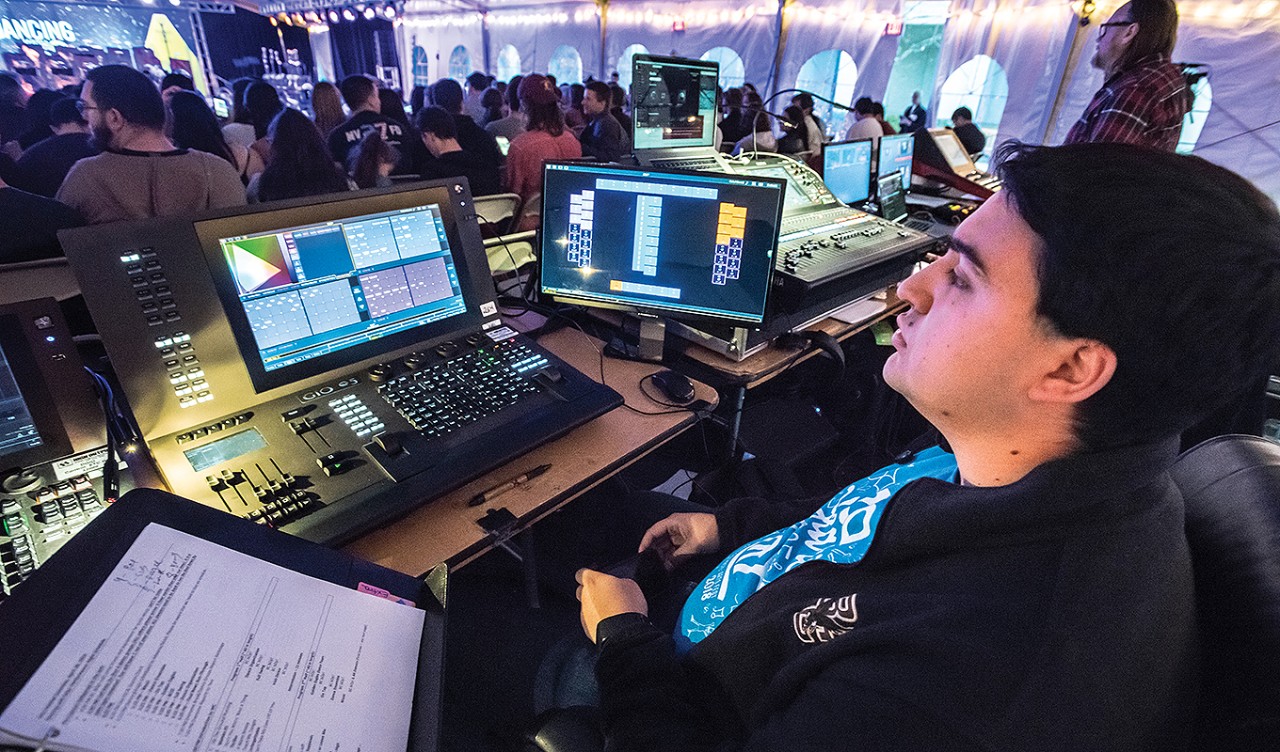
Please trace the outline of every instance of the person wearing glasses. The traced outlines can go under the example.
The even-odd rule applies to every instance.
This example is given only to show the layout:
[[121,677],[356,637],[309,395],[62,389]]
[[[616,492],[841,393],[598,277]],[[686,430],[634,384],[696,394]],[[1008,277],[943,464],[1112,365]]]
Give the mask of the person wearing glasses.
[[1132,0],[1119,8],[1100,26],[1092,65],[1105,72],[1105,82],[1066,137],[1065,143],[1098,142],[1130,143],[1173,152],[1179,140],[1183,118],[1190,109],[1192,96],[1184,78],[1170,58],[1176,39],[1178,13],[1173,0]]
[[221,157],[195,150],[177,148],[165,134],[166,110],[159,90],[144,74],[123,65],[106,65],[87,73],[79,106],[91,132],[94,145],[102,149],[104,153],[77,161],[70,169],[55,198],[80,212],[89,225],[186,213],[207,209],[244,205],[246,194],[237,169]]

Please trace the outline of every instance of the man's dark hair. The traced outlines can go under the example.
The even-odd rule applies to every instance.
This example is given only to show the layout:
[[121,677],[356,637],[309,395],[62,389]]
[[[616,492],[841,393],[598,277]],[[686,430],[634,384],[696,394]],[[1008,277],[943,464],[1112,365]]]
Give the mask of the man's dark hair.
[[64,97],[51,105],[49,111],[49,122],[51,126],[59,126],[71,124],[87,125],[87,122],[81,113],[74,99]]
[[440,106],[429,106],[420,111],[417,115],[417,128],[424,133],[431,133],[442,139],[457,139],[457,127],[453,115]]
[[1157,54],[1170,56],[1175,45],[1178,22],[1178,13],[1174,0],[1130,0],[1128,13],[1131,20],[1138,25],[1137,33],[1119,62],[1117,70],[1124,70],[1142,58]]
[[585,88],[583,84],[570,84],[570,105],[576,109],[581,109],[582,102],[585,91]]
[[476,90],[482,90],[488,87],[489,82],[489,78],[483,73],[476,71],[467,76],[466,80],[469,87]]
[[626,97],[626,92],[619,84],[613,83],[609,83],[608,87],[610,91],[610,97],[611,107],[620,108],[625,105]]
[[806,111],[814,109],[814,100],[812,95],[807,92],[800,92],[793,97],[793,102]]
[[546,73],[545,76],[550,82],[553,88],[558,88],[558,83],[556,77],[550,73]]
[[854,101],[853,108],[856,113],[864,115],[874,115],[874,102],[868,97],[862,97]]
[[434,105],[442,107],[451,113],[461,113],[463,105],[464,97],[461,85],[456,81],[450,78],[442,78],[431,87],[431,100]]
[[375,94],[378,88],[374,80],[366,75],[359,74],[346,77],[338,85],[346,105],[353,110],[366,104]]
[[518,92],[521,82],[524,80],[524,76],[518,74],[511,79],[507,86],[505,96],[508,107],[512,114],[520,111],[520,104]]
[[159,91],[146,75],[132,68],[122,65],[107,65],[93,69],[86,74],[86,81],[93,83],[92,96],[93,104],[103,112],[114,108],[126,122],[136,126],[154,129],[163,129],[166,118],[165,107]]
[[195,87],[194,82],[191,77],[184,73],[178,72],[172,72],[165,75],[161,80],[159,88],[161,92],[173,87],[178,87],[185,90],[191,91],[195,91]]
[[593,81],[585,85],[585,90],[593,92],[597,98],[606,105],[606,110],[612,106],[612,94],[609,85],[599,81]]
[[953,121],[959,118],[963,118],[972,121],[973,117],[971,110],[966,107],[959,107],[953,112],[952,117]]
[[1037,312],[1062,335],[1102,341],[1116,353],[1117,367],[1111,381],[1076,409],[1076,435],[1087,449],[1115,447],[1180,433],[1220,407],[1241,399],[1249,388],[1258,388],[1280,360],[1280,216],[1274,203],[1244,178],[1202,159],[1128,145],[1105,143],[1076,144],[1052,148],[1011,143],[999,149],[996,159],[1005,197],[1040,239]]
[[885,109],[882,102],[873,102],[872,107],[872,114],[882,119],[885,113]]

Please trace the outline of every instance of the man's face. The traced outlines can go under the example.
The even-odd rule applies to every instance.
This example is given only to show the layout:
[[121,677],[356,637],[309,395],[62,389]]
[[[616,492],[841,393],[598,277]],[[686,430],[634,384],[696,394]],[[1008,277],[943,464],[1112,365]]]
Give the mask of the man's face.
[[1128,48],[1136,34],[1139,27],[1133,22],[1130,7],[1127,3],[1116,10],[1108,20],[1099,26],[1096,47],[1091,63],[1096,68],[1106,71],[1111,69],[1120,59]]
[[885,380],[940,430],[960,434],[993,428],[1027,417],[1028,393],[1044,374],[1053,371],[1054,357],[1061,357],[1064,339],[1036,314],[1038,287],[1035,272],[1040,240],[999,193],[984,204],[956,230],[952,247],[943,257],[900,284],[897,294],[912,307],[898,317],[899,329],[892,340],[895,350],[883,368]]
[[606,101],[598,98],[597,94],[593,91],[589,89],[585,91],[583,99],[583,110],[586,115],[593,116],[598,115],[604,112],[608,109],[608,105]]
[[918,105],[920,98],[920,92],[913,92],[911,101],[913,105]]
[[92,138],[92,144],[97,148],[103,150],[111,148],[114,132],[108,124],[108,119],[93,97],[93,81],[86,81],[83,86],[81,96],[81,106],[82,114],[86,119]]

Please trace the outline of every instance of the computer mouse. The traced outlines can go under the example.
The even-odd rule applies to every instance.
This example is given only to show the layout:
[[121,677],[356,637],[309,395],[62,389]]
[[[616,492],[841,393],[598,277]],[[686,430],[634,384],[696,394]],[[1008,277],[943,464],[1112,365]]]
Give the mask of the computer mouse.
[[692,401],[695,395],[695,391],[692,382],[683,375],[671,370],[663,370],[653,374],[652,380],[656,387],[670,400],[674,403],[683,405]]

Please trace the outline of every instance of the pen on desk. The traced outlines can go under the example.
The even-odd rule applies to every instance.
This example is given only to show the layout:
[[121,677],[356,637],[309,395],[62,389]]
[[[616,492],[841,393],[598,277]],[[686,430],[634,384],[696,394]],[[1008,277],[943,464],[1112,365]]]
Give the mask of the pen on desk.
[[551,464],[543,464],[480,493],[477,494],[468,501],[468,506],[478,506],[492,500],[503,493],[527,482],[545,473],[551,468]]

